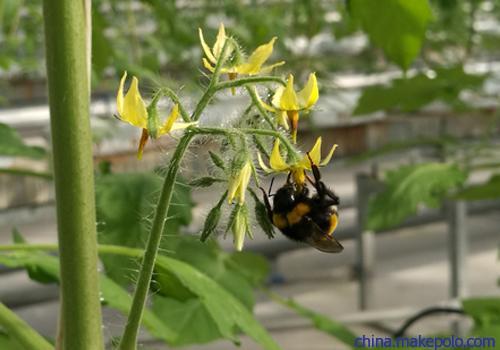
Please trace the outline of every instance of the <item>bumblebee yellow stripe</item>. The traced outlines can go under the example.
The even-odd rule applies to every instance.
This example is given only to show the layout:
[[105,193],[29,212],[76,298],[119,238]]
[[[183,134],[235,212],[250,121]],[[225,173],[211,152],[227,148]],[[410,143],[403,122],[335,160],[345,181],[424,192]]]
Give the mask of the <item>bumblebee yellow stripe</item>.
[[298,203],[293,209],[292,211],[287,214],[287,220],[290,226],[296,224],[301,221],[303,216],[309,213],[311,209],[310,206],[305,203]]
[[283,229],[287,227],[288,226],[287,219],[283,216],[279,214],[274,213],[272,217],[273,224],[279,229]]

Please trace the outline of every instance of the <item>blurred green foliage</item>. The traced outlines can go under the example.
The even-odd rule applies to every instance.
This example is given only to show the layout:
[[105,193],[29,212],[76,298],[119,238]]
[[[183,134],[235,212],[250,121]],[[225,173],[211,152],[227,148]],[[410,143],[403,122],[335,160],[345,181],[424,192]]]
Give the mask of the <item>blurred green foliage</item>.
[[402,166],[394,170],[388,172],[384,183],[386,188],[374,197],[369,206],[369,217],[365,224],[368,229],[375,230],[379,230],[397,225],[409,216],[417,212],[419,205],[424,204],[429,207],[437,207],[450,191],[454,190],[466,180],[467,174],[455,164],[439,163],[422,163],[422,164]]
[[24,157],[28,158],[37,159],[44,157],[46,153],[44,149],[40,147],[30,146],[26,145],[17,132],[11,127],[6,124],[0,123],[0,156]]
[[[201,243],[197,237],[180,234],[181,228],[189,224],[193,218],[191,212],[193,204],[189,186],[179,181],[175,188],[160,251],[161,257],[169,257],[188,265],[211,280],[218,286],[231,295],[238,304],[245,308],[249,316],[255,302],[252,290],[265,282],[269,269],[267,261],[254,254],[242,252],[226,253],[213,240]],[[223,337],[236,340],[236,329],[232,326],[236,319],[231,321],[221,314],[220,307],[214,304],[213,297],[221,301],[228,298],[218,295],[200,295],[201,291],[184,282],[180,272],[159,263],[156,267],[152,288],[154,292],[152,311],[162,324],[172,330],[174,335],[167,340],[169,344],[178,346],[196,343],[205,343]],[[108,174],[97,177],[96,184],[96,198],[99,239],[100,244],[110,244],[143,249],[148,231],[148,220],[162,183],[160,176],[151,173]],[[139,263],[134,257],[103,255],[101,259],[110,282],[125,287],[133,284]]]

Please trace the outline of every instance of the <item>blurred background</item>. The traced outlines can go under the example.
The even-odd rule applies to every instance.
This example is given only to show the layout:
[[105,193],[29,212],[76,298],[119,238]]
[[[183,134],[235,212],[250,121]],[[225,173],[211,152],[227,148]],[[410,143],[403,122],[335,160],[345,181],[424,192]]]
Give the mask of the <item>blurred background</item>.
[[[115,99],[119,78],[124,70],[140,78],[142,94],[147,96],[159,85],[167,85],[180,94],[185,105],[190,111],[208,81],[201,60],[198,27],[203,28],[206,40],[212,44],[221,21],[248,52],[278,36],[272,59],[287,61],[274,72],[283,76],[294,73],[297,85],[302,87],[310,72],[317,72],[321,98],[309,115],[301,119],[298,144],[306,151],[320,135],[325,145],[339,144],[333,161],[321,171],[325,182],[341,196],[340,222],[336,235],[346,249],[341,254],[329,255],[288,240],[278,233],[272,241],[254,224],[254,240],[247,239],[244,255],[232,253],[232,238],[223,239],[225,228],[222,223],[217,241],[204,245],[191,238],[197,236],[224,186],[207,189],[178,185],[168,228],[188,238],[173,238],[162,247],[216,279],[255,312],[257,318],[284,349],[352,349],[337,327],[346,326],[356,335],[393,336],[411,316],[428,308],[460,309],[463,298],[489,296],[499,313],[500,171],[499,117],[500,63],[500,2],[495,0],[388,0],[380,1],[262,0],[215,1],[205,0],[95,0],[92,12],[92,120],[96,174],[97,224],[100,242],[143,247],[152,203],[160,185],[159,176],[177,140],[169,136],[149,144],[141,161],[135,158],[139,132],[115,119]],[[0,8],[0,244],[10,244],[13,236],[34,243],[55,242],[57,236],[50,159],[50,138],[43,42],[43,22],[39,0],[2,0]],[[47,336],[54,336],[58,311],[58,291],[54,281],[0,264],[0,299]],[[201,310],[195,309],[178,290],[159,301],[155,313],[173,309],[189,317],[184,325],[175,325],[183,335],[175,345],[191,349],[233,349],[234,345],[207,330],[214,321]],[[491,330],[482,333],[470,318],[451,310],[419,319],[405,334],[480,334],[494,336]],[[183,166],[182,176],[186,183],[214,168],[207,151],[217,151],[217,143],[207,139],[195,143]],[[219,94],[203,118],[224,124],[248,105],[249,98],[240,90],[235,94]],[[103,260],[103,271],[117,283],[128,287],[138,262],[108,258]],[[124,321],[118,313],[107,310],[105,333],[110,343]],[[145,348],[163,349],[168,347],[145,332],[141,341]],[[242,336],[244,350],[260,348]],[[223,211],[223,223],[230,214],[227,206]],[[477,307],[465,311],[476,317]],[[499,322],[494,329],[500,343]],[[232,270],[228,261],[242,266]]]

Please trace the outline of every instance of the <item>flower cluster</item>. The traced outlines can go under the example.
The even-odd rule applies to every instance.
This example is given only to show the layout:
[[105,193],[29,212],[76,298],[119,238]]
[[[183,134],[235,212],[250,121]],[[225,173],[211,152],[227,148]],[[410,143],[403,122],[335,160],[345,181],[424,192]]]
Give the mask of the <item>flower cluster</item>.
[[[302,154],[296,149],[297,135],[300,115],[314,107],[319,97],[318,85],[315,73],[311,73],[303,89],[299,91],[295,90],[293,74],[289,74],[286,80],[273,76],[265,76],[286,62],[266,63],[272,55],[276,37],[257,47],[250,55],[245,55],[235,39],[227,34],[224,25],[221,23],[213,46],[209,46],[204,37],[203,31],[199,28],[199,37],[203,54],[202,64],[211,74],[210,83],[192,114],[187,113],[177,96],[168,88],[161,89],[153,95],[147,106],[139,92],[138,79],[133,76],[128,91],[124,93],[127,76],[126,71],[121,78],[116,101],[119,119],[141,129],[142,133],[138,148],[138,157],[141,158],[146,142],[176,130],[189,128],[192,134],[213,134],[227,137],[228,153],[232,159],[228,167],[222,158],[210,152],[213,163],[225,173],[223,178],[205,177],[193,182],[194,186],[209,186],[216,182],[227,181],[227,190],[207,217],[202,235],[202,240],[206,239],[217,227],[223,203],[228,202],[232,208],[227,229],[233,233],[235,245],[238,250],[242,249],[246,235],[251,235],[248,210],[246,203],[246,194],[249,190],[256,204],[256,216],[259,221],[258,207],[262,213],[262,205],[253,191],[249,187],[252,176],[258,185],[258,179],[255,164],[258,164],[264,173],[285,173],[298,188],[304,186],[313,165],[324,166],[328,164],[337,146],[333,145],[325,158],[321,157],[321,136],[307,154]],[[250,121],[246,112],[234,128],[204,128],[197,125],[203,110],[216,92],[224,88],[230,89],[233,93],[237,87],[245,87],[250,95],[252,103],[248,110],[255,108],[262,119]],[[159,118],[158,101],[164,97],[169,97],[172,102],[170,113],[164,118]],[[282,84],[275,88],[269,99],[261,97],[255,84],[276,84],[277,82]],[[260,141],[260,137],[272,137],[274,142],[267,165],[261,154],[268,154],[266,142]],[[252,155],[247,144],[251,140],[259,151]],[[223,75],[228,79],[221,83],[219,78]],[[282,156],[285,149],[286,157]]]

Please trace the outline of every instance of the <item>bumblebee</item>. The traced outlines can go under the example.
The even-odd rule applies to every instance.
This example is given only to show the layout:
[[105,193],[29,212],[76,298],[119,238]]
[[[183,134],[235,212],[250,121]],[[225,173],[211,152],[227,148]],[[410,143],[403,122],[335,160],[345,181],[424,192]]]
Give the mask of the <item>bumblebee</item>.
[[[307,177],[308,181],[313,185],[316,193],[310,197],[309,190],[305,184],[300,186],[293,183],[288,179],[285,185],[280,188],[273,194],[267,194],[265,190],[261,188],[264,196],[264,201],[267,211],[269,219],[284,235],[293,240],[306,243],[323,252],[334,253],[342,252],[343,246],[332,236],[338,224],[338,215],[336,207],[339,205],[339,197],[322,182],[319,168],[311,162],[311,166],[314,177],[314,181]],[[272,207],[269,199],[270,195],[274,197]]]

